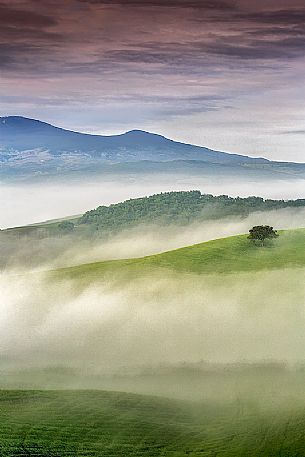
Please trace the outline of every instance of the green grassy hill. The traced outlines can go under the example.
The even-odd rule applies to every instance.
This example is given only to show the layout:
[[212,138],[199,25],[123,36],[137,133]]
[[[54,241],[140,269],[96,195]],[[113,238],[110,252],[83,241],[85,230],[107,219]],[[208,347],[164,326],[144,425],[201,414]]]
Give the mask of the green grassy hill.
[[95,280],[106,274],[121,274],[129,276],[149,275],[153,272],[164,269],[187,273],[206,274],[245,272],[251,272],[265,270],[301,267],[305,266],[305,229],[281,231],[279,238],[265,247],[259,247],[250,242],[246,235],[235,236],[207,242],[155,255],[134,259],[101,262],[77,266],[58,270],[55,274],[64,277],[83,279],[87,281]]
[[177,457],[270,457],[274,456],[289,457],[303,457],[305,453],[305,412],[302,406],[295,410],[288,409],[264,411],[238,401],[224,406],[207,404],[198,404],[130,394],[92,391],[1,391],[0,396],[0,455],[7,457],[77,457],[101,456],[110,457],[126,456],[151,457],[164,456]]
[[[108,243],[119,235],[122,239],[127,235],[136,236],[141,233],[151,235],[157,230],[160,238],[177,233],[192,229],[191,225],[195,224],[195,230],[210,233],[212,221],[217,221],[216,226],[231,229],[241,223],[248,227],[247,217],[251,216],[251,224],[269,223],[273,220],[279,220],[282,213],[284,225],[290,211],[298,215],[298,221],[303,213],[305,206],[305,199],[291,200],[271,200],[253,196],[245,198],[222,195],[218,196],[203,194],[199,191],[179,191],[152,195],[148,197],[138,198],[107,206],[101,206],[82,215],[47,221],[30,225],[0,230],[0,269],[11,267],[36,267],[47,262],[51,263],[61,258],[64,252],[86,250],[89,243],[99,245],[104,242]],[[150,249],[146,253],[156,252],[153,242]],[[88,257],[88,261],[93,258],[98,260],[98,257]],[[266,215],[262,223],[262,214]]]

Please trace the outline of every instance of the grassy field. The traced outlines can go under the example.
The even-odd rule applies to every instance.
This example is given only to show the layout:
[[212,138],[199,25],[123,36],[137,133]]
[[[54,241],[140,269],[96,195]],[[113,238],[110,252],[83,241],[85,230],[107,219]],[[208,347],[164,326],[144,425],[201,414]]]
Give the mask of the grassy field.
[[[297,384],[293,379],[289,387],[286,375],[276,391],[277,374],[268,384],[270,388],[270,402],[258,401],[246,395],[237,395],[225,401],[219,397],[206,396],[211,400],[195,402],[165,399],[143,395],[98,391],[40,391],[0,390],[0,457],[77,457],[101,456],[110,457],[263,457],[305,457],[305,405],[302,388],[297,395],[295,386],[304,385],[303,378]],[[305,266],[305,229],[282,231],[280,237],[267,247],[254,246],[244,235],[216,240],[144,258],[102,262],[61,269],[50,273],[55,282],[69,277],[77,281],[73,286],[73,293],[78,294],[77,286],[95,281],[106,276],[122,278],[122,276],[136,278],[140,275],[151,277],[152,272],[163,272],[223,275],[235,273],[245,273]],[[199,382],[195,376],[194,386],[205,391],[204,383]],[[260,389],[260,377],[253,380],[253,389]],[[278,392],[285,390],[285,402],[280,402]],[[234,379],[230,385],[225,378],[223,390],[236,383]],[[57,299],[53,292],[50,287],[50,299]],[[247,377],[244,390],[251,387]],[[291,297],[288,293],[287,298],[290,307]],[[197,392],[197,398],[205,398]],[[110,389],[121,389],[118,385]],[[302,295],[299,303],[304,303]],[[236,391],[240,392],[241,388],[237,386]],[[172,380],[169,389],[174,385]]]
[[118,273],[129,276],[149,275],[160,268],[184,273],[211,274],[242,272],[254,272],[266,270],[301,267],[305,267],[305,229],[281,231],[279,238],[265,247],[256,246],[248,240],[247,235],[236,236],[215,240],[167,252],[142,258],[99,262],[62,269],[55,273],[55,277],[66,277],[80,279],[89,282],[107,274]]
[[223,406],[207,404],[198,404],[130,394],[92,391],[0,391],[0,456],[15,457],[28,456],[51,457],[101,456],[114,457],[124,456],[153,457],[159,456],[182,457],[190,456],[195,457],[270,457],[274,456],[289,457],[300,457],[305,455],[305,410],[302,406],[297,411],[291,409],[267,411],[260,410],[248,404],[237,402]]

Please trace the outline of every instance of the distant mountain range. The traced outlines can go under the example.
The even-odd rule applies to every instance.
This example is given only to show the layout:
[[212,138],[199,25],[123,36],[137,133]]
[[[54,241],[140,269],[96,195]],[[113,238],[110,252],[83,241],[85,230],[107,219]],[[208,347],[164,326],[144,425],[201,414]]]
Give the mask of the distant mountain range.
[[20,152],[32,150],[48,151],[53,157],[69,153],[75,155],[87,154],[91,157],[113,162],[124,162],[144,160],[160,161],[177,160],[201,160],[215,163],[266,162],[266,159],[255,158],[215,151],[207,148],[176,142],[159,135],[139,130],[133,130],[120,135],[106,136],[85,134],[62,129],[40,121],[17,116],[0,117],[0,138],[1,158],[5,157],[5,151],[16,151]]
[[261,157],[256,158],[216,151],[203,147],[178,142],[168,139],[163,136],[138,130],[130,131],[120,135],[106,136],[85,134],[62,129],[40,121],[17,116],[0,117],[0,177],[54,174],[85,171],[90,172],[123,172],[127,169],[133,172],[150,172],[175,170],[181,172],[186,169],[190,172],[214,174],[235,174],[257,172],[286,175],[288,170],[290,174],[305,175],[305,164],[300,164],[273,162]]

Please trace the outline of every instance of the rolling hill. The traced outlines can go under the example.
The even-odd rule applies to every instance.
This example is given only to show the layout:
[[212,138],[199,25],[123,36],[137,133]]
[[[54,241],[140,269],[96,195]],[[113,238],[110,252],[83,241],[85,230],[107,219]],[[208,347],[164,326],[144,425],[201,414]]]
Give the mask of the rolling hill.
[[[286,228],[287,216],[290,211],[297,217],[298,222],[295,226],[302,225],[302,216],[305,205],[305,199],[291,200],[275,200],[252,197],[243,198],[224,195],[217,196],[203,194],[199,191],[182,191],[178,192],[168,192],[135,199],[130,199],[123,202],[106,206],[100,206],[81,215],[24,226],[7,229],[0,231],[0,246],[2,254],[0,261],[0,266],[24,264],[30,266],[36,265],[44,259],[51,262],[62,255],[65,250],[76,251],[88,250],[93,253],[95,246],[99,252],[100,245],[120,237],[122,242],[127,237],[138,236],[139,233],[153,237],[157,236],[156,242],[152,239],[150,243],[151,249],[144,250],[142,255],[146,255],[184,246],[187,242],[183,241],[176,243],[172,241],[159,247],[157,238],[162,239],[166,236],[174,238],[180,233],[182,237],[192,226],[197,235],[192,239],[194,243],[228,234],[241,233],[249,228],[248,224],[272,223],[283,218],[284,225],[278,227]],[[93,255],[87,262],[101,259],[98,255]],[[212,224],[216,224],[214,236],[211,231]],[[129,256],[138,256],[142,254],[138,252]],[[63,265],[69,265],[66,260]]]
[[[124,371],[105,381],[93,376],[92,383],[110,391],[87,390],[0,390],[0,455],[7,457],[37,456],[42,457],[118,457],[216,457],[304,457],[305,448],[304,365],[293,369],[277,363],[238,365],[220,367],[203,363],[167,367],[157,366],[133,376],[124,375]],[[305,229],[282,231],[275,242],[263,248],[254,247],[245,235],[225,238],[147,257],[82,265],[50,272],[45,279],[55,281],[55,288],[66,279],[76,280],[73,295],[77,296],[81,287],[110,277],[119,281],[124,290],[122,279],[138,279],[146,275],[153,281],[153,272],[161,273],[164,278],[170,271],[175,277],[178,272],[196,274],[199,283],[202,275],[217,274],[220,282],[225,274],[305,267]],[[56,370],[60,378],[65,376],[65,370],[53,366],[42,372],[45,377],[40,377],[39,366],[24,368],[29,388],[34,384],[49,385],[56,382]],[[6,371],[2,370],[1,383],[27,384],[21,372]],[[51,287],[46,287],[45,294],[63,306],[65,289],[58,288],[57,295]],[[169,392],[171,399],[122,392],[142,391],[152,393],[155,389],[155,393]],[[293,315],[296,310],[291,305],[292,294],[286,290],[286,297],[279,307],[279,314],[284,303]],[[71,383],[77,385],[77,372],[66,370]],[[184,391],[193,401],[173,399]],[[80,370],[86,376],[90,385],[90,370]],[[111,326],[111,340],[115,338],[116,330]],[[76,345],[77,356],[82,345]],[[155,289],[150,292],[155,296],[159,292]],[[248,319],[253,320],[253,309]],[[34,294],[38,294],[37,281]],[[39,295],[36,303],[41,306]],[[285,331],[290,324],[285,322]],[[31,314],[34,308],[31,300]],[[107,343],[102,339],[103,348]],[[113,392],[114,387],[121,392]]]
[[230,197],[226,195],[215,196],[207,194],[203,194],[199,191],[181,191],[179,192],[167,192],[136,199],[131,199],[124,202],[107,206],[100,206],[94,210],[88,211],[80,218],[76,222],[78,228],[90,227],[96,233],[102,234],[110,230],[116,231],[142,224],[158,224],[167,226],[172,225],[183,226],[194,222],[203,223],[210,220],[215,220],[230,217],[244,217],[256,212],[264,212],[288,208],[301,208],[305,207],[305,199],[289,200],[277,200],[265,199],[253,196],[244,198],[238,197]]
[[54,279],[59,277],[64,278],[77,279],[85,284],[99,280],[107,275],[130,278],[135,278],[143,276],[148,276],[163,269],[169,272],[176,272],[215,275],[215,274],[229,274],[239,272],[254,272],[266,270],[301,267],[305,267],[305,229],[281,231],[278,239],[268,246],[261,248],[256,246],[249,241],[246,235],[235,236],[207,242],[159,254],[135,259],[117,260],[93,263],[61,269],[51,273]]
[[198,404],[123,393],[88,391],[0,391],[0,455],[8,457],[38,456],[43,457],[101,457],[136,457],[200,457],[269,457],[273,456],[292,457],[304,456],[305,448],[304,428],[305,422],[304,407],[267,410],[261,410],[252,405],[238,401],[222,406],[218,404]]
[[[256,212],[265,212],[290,208],[299,209],[305,208],[305,199],[289,200],[275,200],[252,196],[243,198],[224,195],[215,196],[210,194],[202,194],[199,190],[189,191],[167,192],[128,200],[107,206],[103,205],[92,210],[86,211],[83,215],[67,217],[66,219],[56,220],[3,230],[1,236],[9,235],[19,237],[31,235],[38,238],[67,235],[82,236],[88,238],[95,237],[102,237],[141,225],[158,225],[163,226],[174,225],[181,227],[195,222],[202,223],[213,220],[218,220],[228,217],[237,217],[244,218]],[[63,224],[64,220],[71,224]]]

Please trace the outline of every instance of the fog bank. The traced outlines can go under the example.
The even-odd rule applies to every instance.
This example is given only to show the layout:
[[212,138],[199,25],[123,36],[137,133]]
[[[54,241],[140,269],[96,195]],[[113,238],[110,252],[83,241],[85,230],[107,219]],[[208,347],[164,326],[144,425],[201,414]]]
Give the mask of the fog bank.
[[305,361],[305,269],[290,269],[290,270],[217,276],[201,276],[186,274],[155,275],[148,281],[142,278],[128,282],[114,278],[97,282],[77,293],[74,281],[52,282],[42,275],[14,276],[2,274],[0,278],[0,343],[1,369],[45,367],[63,367],[77,369],[84,373],[109,374],[121,369],[186,362],[191,363],[203,360],[214,362],[231,362],[271,360],[285,360],[292,364]]

